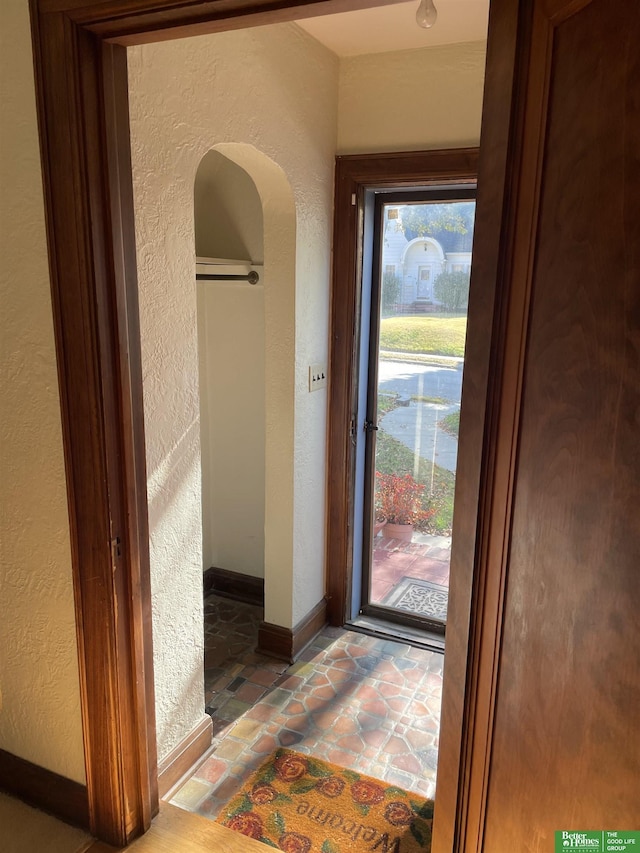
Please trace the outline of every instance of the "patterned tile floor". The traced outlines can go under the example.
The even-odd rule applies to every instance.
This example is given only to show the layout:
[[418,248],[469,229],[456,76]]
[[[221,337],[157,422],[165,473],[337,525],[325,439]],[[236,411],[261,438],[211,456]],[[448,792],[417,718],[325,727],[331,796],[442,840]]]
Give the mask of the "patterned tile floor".
[[192,777],[172,796],[171,803],[214,819],[246,779],[278,746],[287,746],[427,796],[434,796],[441,696],[443,656],[438,653],[337,628],[325,628],[292,666],[254,652],[262,609],[210,595],[205,600],[205,705],[213,720],[214,740],[211,752]]

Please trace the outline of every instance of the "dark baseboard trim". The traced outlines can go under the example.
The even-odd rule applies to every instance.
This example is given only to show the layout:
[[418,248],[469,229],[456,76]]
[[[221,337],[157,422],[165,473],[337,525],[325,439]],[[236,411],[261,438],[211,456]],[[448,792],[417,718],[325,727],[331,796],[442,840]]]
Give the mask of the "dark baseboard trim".
[[0,790],[52,815],[65,822],[89,830],[89,804],[86,786],[0,749]]
[[297,657],[327,623],[327,601],[323,598],[292,630],[262,621],[259,630],[257,651],[267,655],[293,663]]
[[189,734],[185,736],[166,758],[158,765],[158,789],[160,798],[164,797],[176,784],[203,756],[210,747],[212,742],[212,719],[207,715],[204,719],[199,722]]
[[211,567],[204,572],[203,579],[204,594],[214,592],[218,595],[238,601],[264,607],[264,579],[245,575],[236,572],[215,567]]
[[327,601],[324,597],[294,628],[293,633],[293,657],[296,658],[325,626],[327,623]]
[[258,637],[257,652],[282,660],[293,662],[293,630],[262,621],[259,628]]

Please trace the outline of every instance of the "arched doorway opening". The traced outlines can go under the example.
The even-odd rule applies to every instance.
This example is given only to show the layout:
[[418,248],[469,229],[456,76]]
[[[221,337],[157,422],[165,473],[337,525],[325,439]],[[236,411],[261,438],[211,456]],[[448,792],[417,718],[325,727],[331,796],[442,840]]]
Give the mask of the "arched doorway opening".
[[[225,246],[260,270],[260,281],[255,285],[239,282],[216,291],[208,316],[216,334],[223,334],[230,347],[233,340],[236,378],[225,384],[237,386],[233,396],[240,407],[237,417],[225,419],[220,413],[226,402],[208,395],[208,407],[235,447],[233,457],[240,463],[242,474],[225,460],[228,477],[238,481],[245,495],[251,495],[250,522],[247,546],[235,571],[252,564],[254,576],[264,576],[264,620],[270,624],[290,626],[293,592],[293,509],[295,326],[295,271],[296,249],[295,203],[288,180],[282,169],[254,146],[243,143],[219,143],[206,153],[200,162],[194,185],[196,252],[219,257]],[[220,535],[229,515],[223,511],[224,491],[214,484],[208,508],[220,517],[210,530],[210,536]],[[228,359],[220,342],[212,341],[208,368]],[[237,517],[243,513],[236,511],[231,534],[237,531]],[[214,457],[220,459],[224,448],[213,448]],[[221,544],[223,554],[230,552],[229,541]],[[246,393],[238,386],[246,382]]]

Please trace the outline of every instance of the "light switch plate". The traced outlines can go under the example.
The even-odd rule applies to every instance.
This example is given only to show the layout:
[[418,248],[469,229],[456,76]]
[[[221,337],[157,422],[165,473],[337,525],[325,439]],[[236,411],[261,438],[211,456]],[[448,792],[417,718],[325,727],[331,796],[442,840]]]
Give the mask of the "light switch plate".
[[309,366],[309,391],[312,392],[326,387],[327,379],[327,372],[326,365],[320,363],[318,364],[313,364]]

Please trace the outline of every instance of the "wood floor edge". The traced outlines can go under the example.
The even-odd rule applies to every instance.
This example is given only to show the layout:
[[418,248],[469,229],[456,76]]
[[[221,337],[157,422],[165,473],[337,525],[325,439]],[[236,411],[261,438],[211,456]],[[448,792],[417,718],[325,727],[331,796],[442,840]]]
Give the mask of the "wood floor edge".
[[0,790],[65,822],[85,830],[89,828],[89,807],[88,794],[86,786],[15,755],[0,748]]
[[[131,843],[125,850],[135,853],[213,853],[264,853],[265,845],[197,814],[183,810],[166,802],[161,802],[159,814],[153,821],[149,831]],[[116,853],[115,849],[100,842],[94,842],[88,849],[87,853]]]

